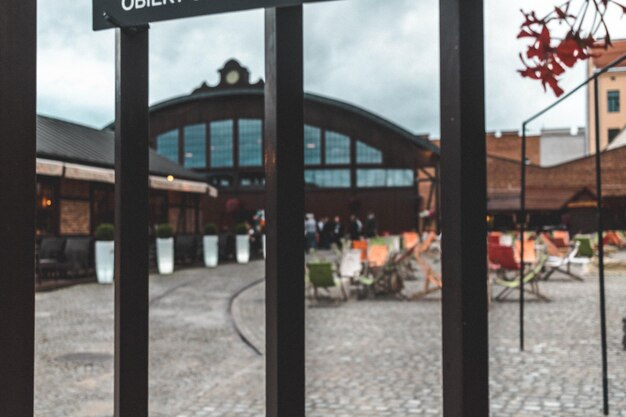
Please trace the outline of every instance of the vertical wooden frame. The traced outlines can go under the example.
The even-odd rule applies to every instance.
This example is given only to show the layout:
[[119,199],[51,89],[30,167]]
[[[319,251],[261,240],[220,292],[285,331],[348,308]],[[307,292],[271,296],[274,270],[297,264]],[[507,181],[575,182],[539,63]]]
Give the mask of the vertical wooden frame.
[[147,28],[135,29],[118,29],[116,37],[116,81],[115,182],[115,215],[116,219],[115,238],[115,417],[148,417],[148,374],[149,296],[148,292],[149,250],[149,171],[148,58],[149,36]]
[[267,417],[303,417],[305,412],[305,334],[303,218],[304,212],[304,174],[303,71],[303,39],[302,6],[267,9],[265,17],[266,67],[265,106],[265,144],[267,247],[266,270],[266,389]]
[[36,190],[36,0],[5,0],[0,15],[0,126],[0,187],[4,196],[0,199],[0,233],[2,237],[2,246],[0,250],[0,336],[0,416],[32,416],[34,399],[34,311]]
[[443,250],[442,269],[446,280],[443,290],[443,393],[444,417],[472,417],[489,416],[487,284],[486,249],[486,159],[485,138],[483,0],[440,0],[441,130],[441,163]]

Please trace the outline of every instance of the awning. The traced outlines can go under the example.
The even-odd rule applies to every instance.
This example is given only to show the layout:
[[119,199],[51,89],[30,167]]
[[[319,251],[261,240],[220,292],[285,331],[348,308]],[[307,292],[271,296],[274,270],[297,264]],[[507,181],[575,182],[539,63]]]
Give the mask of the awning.
[[53,176],[59,177],[63,176],[63,170],[64,164],[61,162],[51,160],[36,158],[36,173],[40,175]]
[[150,187],[155,189],[202,194],[206,193],[213,197],[217,197],[217,190],[205,183],[193,181],[170,178],[166,178],[155,176],[150,176]]
[[[112,169],[95,167],[86,165],[74,164],[57,161],[41,159],[38,158],[36,173],[40,175],[62,177],[70,179],[99,182],[115,184],[115,171]],[[217,189],[203,182],[179,179],[172,177],[163,177],[151,175],[149,178],[149,188],[187,193],[206,194],[215,198],[219,195]]]
[[83,165],[65,163],[65,178],[90,181],[101,182],[113,184],[115,181],[115,174],[114,170],[110,169],[87,166]]

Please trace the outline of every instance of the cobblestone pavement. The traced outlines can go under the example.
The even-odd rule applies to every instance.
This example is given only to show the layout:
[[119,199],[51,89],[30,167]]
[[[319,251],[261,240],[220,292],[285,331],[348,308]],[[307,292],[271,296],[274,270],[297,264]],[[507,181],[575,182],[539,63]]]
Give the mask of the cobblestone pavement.
[[[439,293],[420,301],[366,300],[343,303],[323,302],[307,310],[307,417],[441,416],[441,325]],[[245,345],[234,332],[227,311],[229,297],[263,275],[263,263],[254,262],[246,266],[228,265],[209,271],[198,269],[183,271],[171,277],[153,277],[151,284],[151,417],[264,416],[264,358]],[[527,306],[527,353],[518,352],[517,302],[494,303],[490,315],[490,335],[491,415],[501,417],[599,417],[601,413],[601,387],[597,280],[590,272],[583,283],[569,281],[557,276],[540,285],[542,292],[554,300],[550,304],[530,300]],[[112,415],[112,288],[88,285],[37,296],[37,416],[103,417]],[[622,317],[626,317],[626,275],[612,272],[607,276],[609,359],[612,415],[626,416],[626,353],[621,350]],[[255,285],[237,297],[233,305],[233,318],[246,337],[263,351],[264,285]]]

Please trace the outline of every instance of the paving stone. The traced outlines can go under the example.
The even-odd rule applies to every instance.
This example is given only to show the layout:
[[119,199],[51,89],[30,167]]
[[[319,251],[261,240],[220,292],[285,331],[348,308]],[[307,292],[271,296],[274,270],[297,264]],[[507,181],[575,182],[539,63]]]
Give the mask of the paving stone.
[[[324,302],[306,310],[307,352],[307,417],[441,416],[441,322],[440,293],[416,302],[379,299],[351,300],[346,303]],[[247,265],[223,265],[216,269],[187,269],[170,276],[151,276],[150,417],[264,417],[264,359],[243,343],[235,332],[227,309],[231,295],[263,276],[263,262],[253,262]],[[541,283],[541,291],[554,300],[550,304],[529,300],[526,309],[526,353],[518,352],[518,304],[514,301],[493,304],[490,314],[490,366],[491,416],[498,417],[601,417],[601,384],[597,279],[589,272],[583,283],[571,282],[556,274],[549,282]],[[37,295],[36,417],[108,417],[112,416],[113,368],[113,290],[110,286],[86,285]],[[612,272],[607,275],[607,303],[611,405],[615,415],[626,416],[626,356],[621,347],[622,317],[626,317],[626,275]],[[264,285],[259,284],[242,293],[233,304],[233,318],[249,340],[262,351],[264,344]],[[409,289],[421,283],[412,282]]]

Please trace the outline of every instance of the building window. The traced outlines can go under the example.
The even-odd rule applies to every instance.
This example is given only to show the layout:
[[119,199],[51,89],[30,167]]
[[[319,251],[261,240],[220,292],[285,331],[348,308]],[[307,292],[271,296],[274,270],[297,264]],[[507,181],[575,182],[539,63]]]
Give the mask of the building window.
[[357,169],[357,187],[365,188],[382,187],[408,187],[413,186],[413,171],[409,169]]
[[622,129],[608,129],[608,139],[609,143],[612,143],[615,138],[620,134],[621,130]]
[[239,183],[241,187],[261,187],[265,186],[265,174],[240,174],[239,179]]
[[322,188],[350,188],[350,170],[346,169],[337,169],[335,170],[305,170],[305,184],[310,186]]
[[217,188],[228,188],[232,187],[233,183],[233,179],[232,176],[228,175],[211,175],[208,180],[209,184]]
[[184,166],[187,168],[206,168],[206,125],[202,124],[198,124],[184,127]]
[[374,187],[384,187],[386,184],[386,171],[383,169],[358,169],[357,172],[357,187],[365,188]]
[[262,166],[262,121],[259,119],[241,119],[238,121],[239,133],[239,166],[252,167]]
[[219,121],[211,122],[210,126],[211,144],[211,168],[229,167],[233,166],[233,120],[225,120],[223,121]]
[[177,129],[163,133],[157,136],[157,153],[162,156],[174,162],[179,163],[179,133]]
[[386,183],[387,187],[409,187],[414,185],[414,179],[413,170],[409,169],[388,169],[387,174]]
[[608,112],[620,112],[620,92],[617,90],[610,90],[612,91],[608,91],[607,95],[608,103]]
[[330,131],[326,131],[326,148],[325,150],[326,164],[350,164],[350,138],[342,134]]
[[318,128],[309,125],[305,125],[304,130],[304,134],[305,146],[304,155],[305,165],[321,165],[321,130]]
[[382,164],[382,152],[377,149],[366,144],[360,141],[357,141],[356,146],[356,158],[358,164]]

